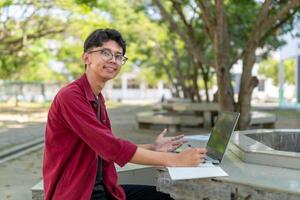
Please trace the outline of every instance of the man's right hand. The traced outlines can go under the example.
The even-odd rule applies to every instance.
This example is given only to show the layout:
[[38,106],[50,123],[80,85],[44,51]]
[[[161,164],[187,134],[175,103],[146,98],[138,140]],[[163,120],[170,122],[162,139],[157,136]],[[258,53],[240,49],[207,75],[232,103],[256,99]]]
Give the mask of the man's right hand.
[[138,147],[130,162],[138,164],[147,165],[157,166],[172,167],[190,167],[197,166],[202,162],[204,161],[204,158],[207,151],[206,148],[188,148],[184,150],[180,153],[162,152],[154,151],[143,148]]
[[204,161],[205,156],[207,151],[206,148],[188,148],[178,154],[176,154],[176,159],[175,163],[174,163],[176,167],[182,167],[187,166],[185,167],[192,166],[197,166]]

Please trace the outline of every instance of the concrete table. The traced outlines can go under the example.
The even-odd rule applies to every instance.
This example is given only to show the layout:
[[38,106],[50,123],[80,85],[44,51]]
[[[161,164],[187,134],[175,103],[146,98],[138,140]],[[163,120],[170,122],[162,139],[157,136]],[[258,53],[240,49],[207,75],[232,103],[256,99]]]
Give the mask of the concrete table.
[[231,149],[234,145],[230,144],[221,166],[229,175],[229,177],[225,177],[210,179],[211,178],[203,179],[195,179],[176,181],[172,181],[167,171],[160,171],[158,177],[157,188],[161,191],[169,194],[177,200],[224,200],[300,200],[300,170],[277,167],[255,164],[246,163],[242,161],[233,153]]
[[203,113],[203,127],[206,129],[212,128],[214,120],[213,118],[215,114],[216,116],[219,110],[219,104],[217,103],[209,103],[203,102],[201,103],[174,103],[172,104],[172,108],[173,110],[178,112],[189,111],[199,112]]

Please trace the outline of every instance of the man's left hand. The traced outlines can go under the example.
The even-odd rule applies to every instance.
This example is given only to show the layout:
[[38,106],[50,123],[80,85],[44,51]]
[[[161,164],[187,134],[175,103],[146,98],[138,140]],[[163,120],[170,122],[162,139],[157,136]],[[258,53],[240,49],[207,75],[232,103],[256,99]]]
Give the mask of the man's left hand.
[[153,150],[163,152],[172,152],[176,150],[178,148],[185,142],[184,138],[183,140],[184,134],[172,137],[165,137],[166,132],[167,134],[167,129],[164,129],[158,136],[155,140],[153,144]]

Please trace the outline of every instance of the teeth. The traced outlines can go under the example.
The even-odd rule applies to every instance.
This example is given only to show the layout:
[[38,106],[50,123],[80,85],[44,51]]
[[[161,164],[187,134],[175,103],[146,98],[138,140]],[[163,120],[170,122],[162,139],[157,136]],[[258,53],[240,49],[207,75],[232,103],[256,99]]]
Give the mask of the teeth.
[[114,68],[109,67],[105,67],[106,70],[110,72],[113,72],[114,70]]

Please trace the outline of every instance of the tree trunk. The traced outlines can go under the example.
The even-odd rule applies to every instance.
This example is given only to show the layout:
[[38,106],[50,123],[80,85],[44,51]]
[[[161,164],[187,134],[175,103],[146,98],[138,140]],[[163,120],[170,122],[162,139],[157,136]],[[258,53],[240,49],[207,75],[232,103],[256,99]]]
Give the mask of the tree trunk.
[[229,53],[230,55],[229,37],[228,33],[226,17],[224,11],[224,4],[223,0],[216,0],[216,15],[217,15],[216,19],[217,23],[216,30],[214,33],[214,46],[215,60],[217,79],[218,89],[218,100],[221,110],[226,111],[233,111],[234,109],[233,89],[231,83],[231,79],[229,69],[230,71],[230,58]]
[[248,128],[250,123],[251,117],[251,112],[250,114],[251,106],[251,99],[253,91],[253,90],[258,84],[258,80],[256,77],[252,77],[252,68],[255,62],[255,50],[256,48],[252,46],[249,50],[245,52],[245,55],[243,61],[243,70],[240,83],[240,88],[237,109],[240,113],[240,118],[238,124],[238,129],[240,130],[244,130]]
[[182,72],[182,70],[180,66],[180,65],[181,64],[176,62],[175,64],[176,74],[178,75],[176,75],[178,82],[178,83],[181,87],[183,94],[184,98],[188,98],[189,94],[188,96],[188,92],[187,87],[185,82],[185,78]]

